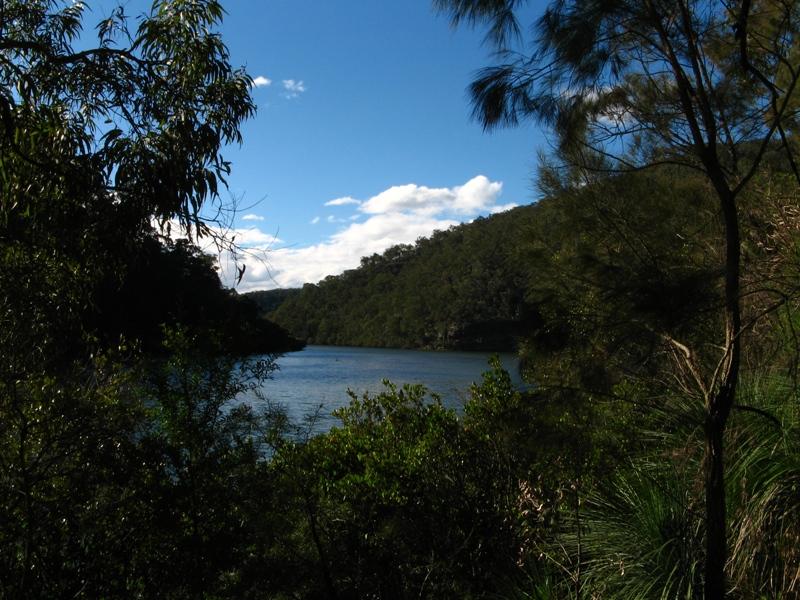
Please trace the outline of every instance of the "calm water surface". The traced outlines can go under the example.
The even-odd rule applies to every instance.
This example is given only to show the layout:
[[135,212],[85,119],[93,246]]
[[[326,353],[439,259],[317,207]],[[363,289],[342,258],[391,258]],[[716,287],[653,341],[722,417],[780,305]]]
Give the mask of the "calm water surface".
[[[337,422],[329,413],[348,403],[347,389],[351,389],[359,395],[366,391],[376,393],[383,390],[382,380],[387,378],[398,385],[420,383],[441,396],[444,404],[458,410],[462,408],[472,382],[481,382],[481,374],[488,369],[489,354],[476,352],[437,352],[408,350],[323,346],[308,346],[304,350],[286,354],[278,360],[279,370],[274,373],[273,379],[266,382],[262,390],[268,401],[284,405],[294,420],[318,411],[319,415],[314,430],[325,431]],[[515,355],[503,352],[500,356],[503,365],[512,375],[516,383],[521,384],[517,371],[517,360]],[[259,408],[259,401],[254,398],[247,398],[255,407]]]

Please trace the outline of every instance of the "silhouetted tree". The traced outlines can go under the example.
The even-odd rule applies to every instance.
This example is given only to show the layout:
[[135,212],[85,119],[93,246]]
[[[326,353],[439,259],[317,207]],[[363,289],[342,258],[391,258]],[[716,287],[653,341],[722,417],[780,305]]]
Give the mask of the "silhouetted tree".
[[711,352],[702,347],[690,347],[666,330],[659,331],[687,385],[691,385],[705,405],[706,463],[706,598],[722,598],[725,592],[726,532],[723,435],[730,412],[735,403],[744,335],[750,324],[742,316],[740,198],[770,150],[781,149],[799,180],[787,128],[793,113],[793,98],[800,72],[794,59],[793,41],[799,31],[796,2],[720,2],[716,0],[554,1],[536,23],[531,50],[516,51],[515,42],[524,39],[517,12],[527,3],[516,0],[434,0],[435,5],[451,14],[454,22],[489,23],[488,38],[498,47],[501,64],[483,70],[470,87],[477,117],[487,129],[533,118],[555,131],[559,157],[585,180],[605,174],[667,163],[703,172],[716,196],[724,233],[724,286],[721,330]]
[[[103,296],[101,282],[123,283],[129,262],[152,233],[154,220],[166,225],[174,220],[193,237],[211,231],[201,218],[202,206],[215,202],[230,166],[219,153],[225,144],[238,142],[240,123],[254,112],[248,75],[229,65],[227,51],[215,29],[224,13],[219,1],[156,0],[148,13],[132,19],[118,6],[94,28],[89,25],[85,3],[56,0],[1,0],[0,5],[0,409],[0,569],[0,597],[120,597],[133,594],[146,575],[135,570],[135,546],[150,530],[130,527],[146,510],[141,503],[152,480],[140,448],[150,409],[135,392],[135,352],[128,346],[101,341],[96,319]],[[197,256],[181,265],[202,267]]]

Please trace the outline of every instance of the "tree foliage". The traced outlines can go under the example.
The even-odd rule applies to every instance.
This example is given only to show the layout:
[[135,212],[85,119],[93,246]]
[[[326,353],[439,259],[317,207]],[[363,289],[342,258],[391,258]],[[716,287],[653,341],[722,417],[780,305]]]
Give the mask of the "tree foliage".
[[796,3],[771,2],[734,4],[712,0],[682,0],[663,2],[552,2],[536,23],[532,50],[515,53],[507,33],[519,32],[516,16],[519,2],[442,0],[435,4],[451,13],[455,24],[463,20],[488,22],[502,62],[481,72],[471,87],[476,114],[487,128],[531,118],[549,125],[557,138],[558,156],[588,181],[611,172],[628,171],[658,164],[675,164],[702,173],[713,190],[724,235],[719,246],[724,285],[721,321],[714,336],[719,351],[709,357],[667,328],[658,332],[673,349],[674,364],[682,371],[706,409],[706,554],[705,593],[708,598],[722,598],[725,593],[724,569],[727,551],[723,437],[726,424],[735,402],[748,323],[742,319],[742,197],[770,150],[779,149],[799,182],[800,176],[787,132],[792,122],[793,97],[800,73],[792,63],[798,26]]
[[12,227],[17,222],[52,204],[48,199],[77,177],[73,189],[89,208],[113,214],[133,230],[147,226],[153,217],[163,222],[176,217],[181,225],[205,229],[199,213],[204,201],[218,199],[219,185],[231,168],[219,153],[224,144],[240,141],[239,124],[255,110],[248,93],[252,82],[244,72],[232,69],[227,60],[227,51],[215,29],[224,11],[218,2],[156,2],[132,32],[131,19],[120,6],[96,26],[97,45],[83,50],[75,47],[83,29],[86,4],[44,0],[21,2],[8,0],[4,3],[0,28],[0,110],[3,116],[3,161],[8,191],[18,197],[4,207],[4,220]]
[[[161,247],[153,231],[153,220],[166,223],[173,218],[193,235],[211,231],[202,221],[201,206],[215,201],[229,167],[220,154],[223,144],[238,140],[238,125],[253,111],[247,74],[230,68],[225,47],[214,30],[223,12],[217,2],[157,2],[131,32],[132,19],[119,7],[93,31],[84,3],[6,0],[0,3],[0,370],[0,478],[3,482],[0,597],[61,597],[194,596],[186,590],[219,586],[220,556],[202,555],[203,569],[194,568],[191,582],[182,582],[160,564],[192,559],[179,548],[197,537],[198,511],[211,511],[212,500],[227,508],[235,503],[233,489],[216,484],[210,474],[253,466],[255,454],[221,423],[220,402],[232,400],[239,383],[231,383],[231,360],[219,358],[219,345],[194,366],[213,381],[182,390],[194,398],[215,390],[198,416],[226,451],[207,455],[207,469],[186,495],[180,470],[170,471],[169,460],[182,453],[174,430],[155,443],[155,408],[177,403],[167,386],[144,392],[144,368],[138,348],[161,346],[165,340],[162,325],[191,327],[204,341],[226,334],[218,319],[187,315],[205,299],[229,310],[235,302],[222,290],[209,264],[188,245]],[[128,297],[137,274],[144,280],[146,256],[161,258],[146,265],[148,276],[185,271],[181,284],[203,288],[189,307],[187,288],[167,299],[164,286],[154,286],[165,302],[157,316]],[[216,519],[207,520],[208,531],[225,531],[226,542],[207,542],[223,553],[237,532]],[[186,364],[166,363],[172,386]],[[172,346],[165,349],[174,358],[187,350]],[[145,300],[151,309],[159,299],[151,297]],[[199,410],[190,404],[183,415]]]

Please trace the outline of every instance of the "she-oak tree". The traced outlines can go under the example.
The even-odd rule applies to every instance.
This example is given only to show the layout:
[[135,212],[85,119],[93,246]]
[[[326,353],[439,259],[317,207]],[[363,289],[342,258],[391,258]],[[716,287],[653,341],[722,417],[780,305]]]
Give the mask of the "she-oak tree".
[[723,437],[730,412],[736,403],[744,334],[760,315],[742,315],[741,214],[740,198],[768,154],[778,150],[800,182],[791,128],[795,120],[795,96],[800,70],[795,47],[800,18],[795,0],[555,0],[537,21],[530,49],[516,50],[524,39],[518,19],[524,0],[433,0],[436,7],[450,14],[454,23],[488,23],[488,39],[498,48],[498,65],[482,70],[470,87],[476,116],[487,129],[531,118],[550,127],[556,135],[558,158],[586,176],[633,170],[663,164],[679,165],[703,173],[717,198],[724,238],[722,328],[712,346],[691,347],[666,331],[658,331],[684,383],[692,388],[705,405],[705,511],[706,537],[705,598],[721,599],[726,591],[724,570],[727,554]]

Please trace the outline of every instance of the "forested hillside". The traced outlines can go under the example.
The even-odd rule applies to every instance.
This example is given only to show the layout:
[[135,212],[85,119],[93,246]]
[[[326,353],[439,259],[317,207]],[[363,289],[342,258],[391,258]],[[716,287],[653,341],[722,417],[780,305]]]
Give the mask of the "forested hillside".
[[524,300],[524,292],[528,269],[514,256],[536,215],[536,207],[521,207],[508,212],[435,233],[431,237],[418,240],[416,244],[395,246],[381,254],[363,258],[360,267],[304,287],[298,293],[288,296],[269,316],[298,338],[321,344],[398,347],[511,350],[527,316]]
[[[566,281],[562,275],[568,261],[583,260],[587,268],[598,268],[595,245],[601,235],[604,243],[624,247],[626,239],[612,239],[625,229],[629,243],[642,246],[624,257],[616,256],[607,269],[651,269],[645,275],[662,286],[638,301],[671,305],[674,314],[682,307],[677,305],[696,297],[705,274],[692,273],[693,283],[675,280],[677,271],[687,268],[668,255],[699,229],[701,235],[713,236],[712,231],[695,220],[687,221],[687,203],[701,203],[705,191],[697,178],[677,179],[666,170],[659,173],[633,174],[581,193],[556,192],[539,202],[434,233],[430,238],[421,238],[413,245],[394,246],[382,254],[363,258],[360,267],[297,290],[275,290],[250,294],[274,320],[298,338],[319,344],[454,349],[513,350],[542,323],[542,304],[578,283]],[[667,287],[695,285],[696,290],[674,290]],[[650,253],[647,265],[638,251]],[[650,238],[645,247],[642,228]]]
[[283,329],[260,314],[258,305],[248,298],[222,286],[214,266],[214,259],[184,239],[174,242],[149,232],[134,244],[120,247],[109,243],[106,249],[106,260],[115,265],[115,271],[99,272],[94,284],[94,303],[85,316],[87,324],[105,344],[112,345],[122,340],[135,343],[145,352],[158,354],[162,350],[166,330],[179,326],[195,331],[214,332],[214,339],[204,336],[209,346],[219,344],[224,352],[235,355],[267,354],[297,350],[304,345]]

